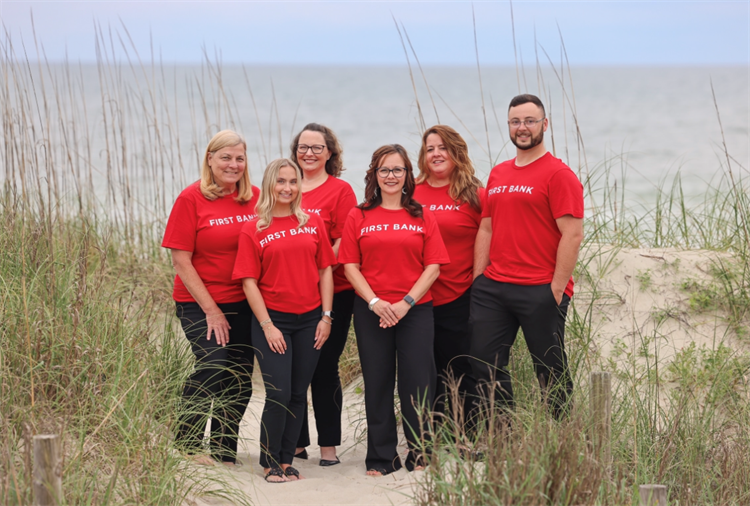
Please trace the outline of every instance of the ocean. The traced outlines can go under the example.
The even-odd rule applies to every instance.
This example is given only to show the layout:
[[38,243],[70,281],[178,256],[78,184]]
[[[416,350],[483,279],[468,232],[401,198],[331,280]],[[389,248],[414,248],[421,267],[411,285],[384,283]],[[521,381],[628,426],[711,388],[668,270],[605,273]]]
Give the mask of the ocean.
[[[319,122],[334,129],[344,149],[345,178],[361,196],[364,176],[374,149],[389,142],[405,145],[415,165],[423,126],[439,123],[454,126],[466,139],[479,177],[485,181],[493,165],[514,156],[514,147],[509,143],[506,115],[508,101],[520,91],[537,94],[544,100],[552,127],[544,138],[548,149],[596,187],[624,184],[629,201],[653,200],[659,188],[668,187],[679,172],[687,196],[698,196],[729,172],[711,87],[713,83],[733,176],[747,179],[750,165],[750,83],[747,67],[668,67],[526,68],[522,73],[513,68],[481,67],[481,85],[476,67],[429,67],[424,69],[401,67],[255,67],[221,66],[214,63],[192,66],[120,64],[31,66],[3,71],[12,78],[3,100],[3,118],[15,118],[15,132],[25,132],[31,145],[48,138],[50,149],[45,150],[44,170],[55,172],[60,192],[74,194],[80,185],[71,180],[84,174],[102,202],[115,201],[114,194],[125,192],[148,208],[157,200],[160,216],[181,189],[198,178],[200,158],[211,135],[222,128],[234,128],[247,138],[252,180],[259,185],[265,165],[273,158],[289,155],[290,138],[307,122]],[[39,167],[25,177],[52,179]],[[11,148],[7,131],[2,159],[7,161]],[[18,176],[6,169],[0,172],[6,179]]]

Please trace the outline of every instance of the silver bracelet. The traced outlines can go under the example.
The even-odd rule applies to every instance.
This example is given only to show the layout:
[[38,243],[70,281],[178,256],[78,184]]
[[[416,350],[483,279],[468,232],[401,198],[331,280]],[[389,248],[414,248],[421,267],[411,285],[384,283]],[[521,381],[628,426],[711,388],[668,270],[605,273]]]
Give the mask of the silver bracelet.
[[260,321],[260,325],[261,329],[264,329],[266,325],[272,323],[272,322],[271,318],[269,318],[265,320],[261,322]]
[[321,320],[319,320],[330,325],[332,325],[332,322],[327,321],[321,318]]

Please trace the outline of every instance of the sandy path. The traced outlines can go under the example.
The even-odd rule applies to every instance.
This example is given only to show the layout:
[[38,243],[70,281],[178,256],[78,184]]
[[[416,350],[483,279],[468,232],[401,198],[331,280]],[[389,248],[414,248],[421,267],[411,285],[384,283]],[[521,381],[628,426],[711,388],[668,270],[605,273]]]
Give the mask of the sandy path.
[[[364,394],[355,392],[361,386],[361,380],[356,381],[344,391],[343,435],[338,454],[342,464],[330,467],[319,467],[319,447],[314,443],[308,449],[310,460],[295,459],[294,465],[306,479],[300,481],[277,484],[264,482],[262,469],[258,463],[260,454],[258,440],[260,432],[259,422],[266,394],[257,374],[254,383],[254,394],[240,429],[242,441],[239,450],[239,457],[244,466],[234,470],[220,471],[231,484],[245,493],[254,505],[412,505],[412,484],[423,472],[409,473],[404,469],[381,478],[365,476],[366,441],[362,432],[365,426],[364,413]],[[202,496],[190,501],[196,505],[225,505],[233,503],[225,500]],[[310,423],[311,440],[315,442],[317,437],[313,416],[310,412]],[[401,436],[400,454],[405,455],[407,448]]]

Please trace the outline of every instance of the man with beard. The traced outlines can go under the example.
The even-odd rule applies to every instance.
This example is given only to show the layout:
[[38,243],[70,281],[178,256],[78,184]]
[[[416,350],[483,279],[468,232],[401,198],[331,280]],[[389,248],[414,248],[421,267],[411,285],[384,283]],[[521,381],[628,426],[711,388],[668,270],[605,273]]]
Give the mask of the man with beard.
[[472,367],[485,401],[492,398],[504,408],[513,408],[511,377],[507,369],[510,352],[520,326],[531,354],[544,401],[548,403],[555,418],[559,418],[567,412],[572,386],[564,345],[565,320],[573,289],[572,274],[583,237],[583,187],[572,170],[545,149],[544,134],[549,125],[542,102],[535,95],[523,94],[512,99],[508,112],[509,137],[517,149],[517,157],[493,168],[488,179],[485,205],[475,245],[474,282],[472,287],[470,317]]

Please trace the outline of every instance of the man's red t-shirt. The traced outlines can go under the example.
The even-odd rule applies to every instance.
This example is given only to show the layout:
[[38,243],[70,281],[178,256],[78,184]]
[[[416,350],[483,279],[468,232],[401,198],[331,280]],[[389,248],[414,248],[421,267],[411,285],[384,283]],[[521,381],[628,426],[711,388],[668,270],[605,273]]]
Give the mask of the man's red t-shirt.
[[[405,209],[391,210],[379,206],[370,210],[355,208],[351,210],[346,221],[339,251],[339,262],[343,264],[351,263],[360,264],[361,272],[371,288],[379,298],[393,304],[403,299],[422,274],[426,265],[437,264],[448,264],[450,260],[434,216],[430,211],[423,210],[423,218],[412,217]],[[429,290],[417,303],[422,304],[433,300]]]
[[[253,196],[249,203],[241,204],[236,201],[237,192],[210,201],[204,197],[200,190],[200,180],[183,190],[176,200],[168,220],[161,247],[192,252],[192,263],[215,303],[232,303],[244,300],[245,296],[240,282],[232,279],[232,271],[235,261],[240,230],[245,223],[256,217],[255,209],[260,192],[257,187],[252,186]],[[179,277],[175,275],[173,294],[173,299],[178,302],[196,302]]]
[[[341,237],[345,222],[350,210],[357,205],[356,197],[349,183],[329,175],[327,180],[322,185],[312,190],[302,193],[302,208],[308,215],[316,214],[323,219],[327,232],[332,244]],[[336,269],[333,274],[335,293],[352,289],[351,283],[345,278],[343,266]]]
[[[473,280],[473,267],[475,239],[481,220],[481,210],[476,210],[467,203],[457,204],[449,195],[450,185],[435,188],[424,182],[415,186],[414,198],[435,215],[444,242],[450,258],[450,263],[441,268],[440,275],[431,288],[434,306],[438,306],[454,301],[470,288]],[[480,188],[478,192],[481,204],[484,198],[484,189]]]
[[[577,177],[569,167],[548,152],[539,159],[523,167],[515,166],[515,158],[502,163],[491,170],[487,186],[485,204],[482,215],[492,219],[492,235],[490,249],[490,264],[484,272],[485,276],[496,281],[524,285],[538,285],[551,283],[555,268],[557,251],[561,235],[555,220],[566,215],[583,218],[584,209],[583,188]],[[564,292],[572,297],[574,284],[572,276]]]
[[267,308],[285,313],[300,314],[311,311],[321,305],[319,270],[337,264],[322,218],[311,214],[308,222],[303,226],[298,228],[299,222],[295,216],[274,218],[268,228],[257,231],[257,219],[246,224],[241,230],[237,257],[232,275],[233,279],[252,278],[257,280],[259,289]]

